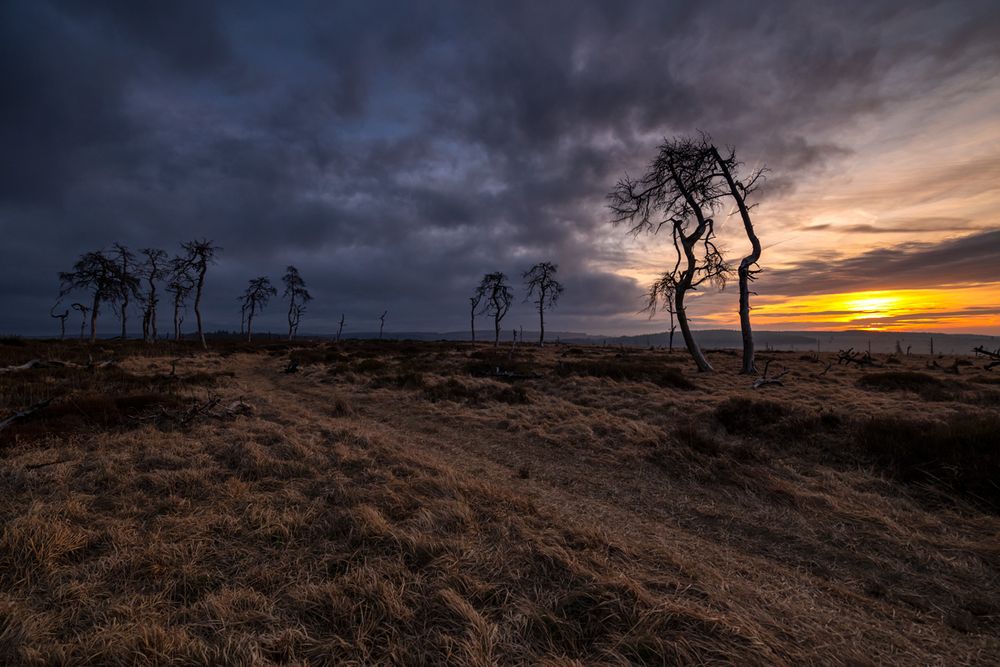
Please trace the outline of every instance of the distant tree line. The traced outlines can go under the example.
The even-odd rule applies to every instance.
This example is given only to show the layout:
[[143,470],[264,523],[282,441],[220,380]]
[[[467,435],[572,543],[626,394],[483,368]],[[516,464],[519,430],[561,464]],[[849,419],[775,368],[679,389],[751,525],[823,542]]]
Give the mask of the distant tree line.
[[[756,373],[755,354],[750,317],[750,284],[758,274],[762,247],[754,228],[749,199],[756,191],[765,171],[764,167],[745,172],[731,147],[722,152],[706,134],[663,140],[645,173],[637,180],[625,175],[607,197],[614,225],[625,224],[632,235],[669,230],[674,251],[671,265],[648,288],[646,309],[652,315],[663,309],[670,315],[670,348],[677,327],[700,372],[713,370],[692,333],[686,309],[687,294],[707,285],[722,290],[735,273],[739,287],[739,315],[743,344],[742,373]],[[81,314],[81,340],[89,321],[91,342],[96,340],[97,319],[104,306],[113,308],[120,321],[122,338],[126,336],[129,305],[134,302],[141,305],[143,340],[157,340],[157,311],[161,286],[172,298],[174,340],[180,340],[184,313],[192,297],[199,341],[206,347],[201,308],[207,271],[221,249],[211,241],[203,239],[180,244],[180,252],[171,258],[163,249],[143,248],[137,255],[122,244],[83,254],[69,272],[60,272],[60,298],[49,314],[60,321],[60,336],[65,337],[65,323],[71,309]],[[505,273],[498,271],[485,274],[469,299],[471,340],[476,341],[476,316],[491,316],[494,324],[494,346],[499,344],[501,325],[515,298]],[[564,287],[557,280],[558,265],[541,261],[522,273],[526,291],[525,302],[532,300],[539,317],[539,345],[545,345],[545,313],[556,305]],[[749,248],[734,270],[716,242],[717,214],[728,204],[739,214]],[[278,292],[266,275],[251,279],[241,297],[241,334],[252,340],[254,319]],[[285,287],[282,297],[287,300],[288,339],[293,339],[312,296],[295,266],[288,266],[282,280]],[[58,312],[64,299],[81,293],[87,297]],[[388,310],[378,316],[381,339]],[[345,321],[342,314],[336,337],[339,341]]]
[[[511,307],[514,297],[506,275],[502,272],[486,273],[470,299],[470,314],[471,340],[475,342],[475,315],[489,315],[493,317],[495,334],[494,345],[498,347],[502,320]],[[527,290],[524,301],[534,298],[533,303],[537,306],[539,317],[539,346],[544,345],[544,312],[555,306],[564,288],[555,278],[559,266],[550,262],[541,262],[536,264],[522,274]]]
[[[129,305],[134,300],[142,306],[142,338],[148,342],[157,339],[157,308],[159,304],[159,286],[163,285],[166,292],[172,295],[175,340],[180,340],[182,317],[188,301],[193,292],[198,338],[206,346],[202,323],[201,303],[208,266],[213,263],[216,255],[221,249],[211,241],[202,239],[180,244],[181,251],[170,259],[164,250],[149,248],[140,249],[138,256],[125,246],[116,242],[109,251],[100,250],[84,253],[74,265],[72,271],[59,273],[60,301],[74,295],[86,294],[86,301],[74,301],[70,307],[81,314],[81,340],[84,336],[89,317],[90,340],[95,342],[98,318],[105,306],[114,309],[120,321],[122,339],[126,337]],[[58,316],[65,318],[66,311]],[[63,325],[61,335],[66,335]]]

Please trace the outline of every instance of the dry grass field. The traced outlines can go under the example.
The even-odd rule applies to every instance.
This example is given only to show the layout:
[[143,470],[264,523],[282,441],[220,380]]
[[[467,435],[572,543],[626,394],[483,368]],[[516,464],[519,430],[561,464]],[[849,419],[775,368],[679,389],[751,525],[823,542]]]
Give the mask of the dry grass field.
[[718,373],[700,376],[681,352],[557,346],[500,351],[458,343],[222,344],[205,353],[193,347],[145,347],[138,343],[43,343],[13,339],[0,343],[0,367],[40,359],[70,363],[0,373],[0,419],[49,398],[53,402],[0,431],[0,665],[490,665],[494,664],[983,665],[1000,663],[1000,373],[949,359],[910,356],[876,368],[847,367],[798,353],[762,353],[789,371],[782,384],[751,389],[735,354],[711,352]]

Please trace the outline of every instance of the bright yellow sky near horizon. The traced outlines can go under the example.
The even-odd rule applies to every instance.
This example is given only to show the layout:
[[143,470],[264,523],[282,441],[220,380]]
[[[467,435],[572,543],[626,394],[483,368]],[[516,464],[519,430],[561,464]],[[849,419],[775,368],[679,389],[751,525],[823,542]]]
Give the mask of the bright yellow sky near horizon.
[[[962,237],[1000,229],[1000,76],[995,76],[957,97],[941,96],[863,121],[832,140],[846,149],[843,155],[807,177],[799,176],[792,192],[763,198],[753,216],[764,247],[761,279],[753,285],[752,316],[755,327],[769,329],[939,331],[1000,334],[1000,261],[995,269],[996,281],[967,282],[933,272],[901,279],[888,268],[867,284],[837,290],[836,284],[790,285],[766,279],[769,270],[791,275],[801,266],[834,268],[881,251],[933,246]],[[673,250],[666,237],[625,244],[631,261],[622,274],[634,277],[644,286],[672,263]],[[732,283],[721,296],[703,292],[689,302],[687,312],[700,328],[737,328],[736,285]],[[747,247],[738,216],[723,218],[719,238],[734,265]]]

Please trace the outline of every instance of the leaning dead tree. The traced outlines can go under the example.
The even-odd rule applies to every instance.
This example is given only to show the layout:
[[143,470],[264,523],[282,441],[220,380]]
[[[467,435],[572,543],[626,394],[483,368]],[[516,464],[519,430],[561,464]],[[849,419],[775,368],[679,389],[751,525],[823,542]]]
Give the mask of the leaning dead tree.
[[59,273],[61,288],[59,297],[64,297],[75,291],[90,292],[91,304],[88,310],[90,314],[90,342],[96,341],[96,323],[102,305],[106,303],[117,304],[124,290],[120,282],[121,274],[115,261],[107,256],[101,250],[84,253],[74,265],[73,271]]
[[277,295],[277,290],[273,286],[268,277],[260,276],[249,281],[246,290],[240,300],[247,315],[247,320],[246,333],[248,342],[252,341],[252,324],[254,316],[264,308],[269,302],[270,298]]
[[762,251],[761,244],[756,234],[749,211],[756,205],[747,205],[747,198],[756,191],[764,173],[763,167],[753,170],[744,179],[740,175],[742,164],[735,158],[735,149],[729,148],[723,156],[707,136],[702,136],[702,143],[707,143],[731,197],[734,201],[743,223],[745,234],[751,246],[750,252],[742,258],[737,269],[739,289],[739,314],[743,346],[743,355],[741,373],[752,374],[756,372],[754,344],[750,319],[750,293],[749,284],[759,272],[758,264]]
[[282,279],[285,285],[283,297],[289,299],[289,307],[287,315],[288,327],[288,339],[292,340],[297,333],[301,317],[304,313],[306,304],[313,299],[307,288],[305,282],[301,277],[297,268],[293,266],[288,266]]
[[727,193],[717,176],[715,159],[709,146],[702,140],[679,138],[664,141],[646,173],[636,181],[626,175],[608,196],[613,224],[626,224],[630,234],[657,233],[665,227],[670,231],[678,260],[672,275],[674,299],[677,320],[687,348],[700,371],[709,372],[713,369],[693,336],[685,307],[686,295],[706,283],[722,290],[731,271],[715,242],[715,223],[712,216]]
[[52,318],[59,319],[60,323],[60,340],[65,340],[65,323],[66,319],[69,315],[69,309],[65,309],[62,313],[55,312],[56,307],[60,306],[61,300],[50,308],[50,315]]
[[385,319],[387,315],[388,311],[386,309],[378,318],[380,322],[379,331],[379,335],[378,337],[381,341],[383,337],[383,331]]
[[215,256],[222,249],[209,240],[202,239],[183,243],[182,247],[187,253],[186,260],[190,267],[194,276],[194,308],[196,319],[198,336],[204,349],[207,349],[207,343],[204,335],[202,318],[200,308],[207,269],[209,265],[215,261]]
[[139,251],[144,258],[138,273],[145,282],[146,287],[141,296],[143,307],[143,318],[142,322],[143,340],[147,342],[153,342],[158,338],[157,323],[157,308],[159,301],[157,285],[168,277],[169,264],[166,253],[162,250],[153,248],[145,248]]
[[494,272],[485,275],[477,289],[476,294],[482,303],[479,314],[488,314],[494,316],[495,334],[494,346],[498,348],[502,321],[512,305],[513,295],[508,284],[506,275],[501,272]]
[[558,266],[550,262],[541,262],[536,264],[522,275],[526,282],[527,288],[526,303],[532,296],[536,297],[534,302],[538,309],[540,326],[539,333],[539,347],[544,345],[544,311],[555,306],[564,288],[556,279],[555,275],[558,270]]

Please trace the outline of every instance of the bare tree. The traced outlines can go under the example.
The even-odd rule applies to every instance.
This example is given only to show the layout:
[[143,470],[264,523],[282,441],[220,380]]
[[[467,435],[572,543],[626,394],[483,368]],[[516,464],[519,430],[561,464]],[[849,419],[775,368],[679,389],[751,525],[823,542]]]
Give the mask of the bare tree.
[[742,165],[736,160],[734,148],[729,148],[724,157],[714,145],[709,146],[731,196],[735,202],[744,226],[744,230],[751,247],[751,252],[742,258],[737,270],[739,287],[739,310],[743,347],[743,356],[741,373],[752,374],[756,372],[755,353],[750,317],[750,294],[749,285],[759,271],[757,267],[762,251],[761,244],[755,232],[749,211],[755,206],[747,204],[747,197],[756,191],[764,172],[763,168],[754,169],[744,180],[739,177],[739,170]]
[[81,313],[81,317],[80,340],[83,341],[85,336],[85,331],[88,313],[90,309],[85,305],[76,301],[75,303],[71,304],[71,308]]
[[60,340],[65,340],[65,322],[69,314],[69,309],[64,310],[62,313],[56,313],[55,310],[61,303],[61,299],[50,308],[50,315],[52,318],[59,319],[60,323]]
[[153,248],[145,248],[139,251],[144,258],[139,270],[141,277],[146,283],[146,291],[140,296],[143,303],[143,339],[147,342],[155,341],[158,337],[157,324],[157,309],[159,297],[156,285],[167,277],[169,265],[166,252],[162,250]]
[[655,315],[658,309],[667,311],[670,317],[669,340],[669,352],[673,351],[674,338],[676,329],[676,307],[675,303],[676,285],[675,280],[677,273],[676,267],[673,272],[665,272],[660,278],[653,282],[647,294],[647,304],[644,310],[649,312],[650,319]]
[[102,303],[116,303],[121,293],[118,268],[115,262],[100,251],[93,251],[83,254],[75,264],[72,272],[60,272],[59,277],[61,285],[60,297],[64,297],[74,291],[79,290],[90,292],[92,305],[87,309],[90,315],[90,342],[96,341],[96,323]]
[[289,308],[287,317],[289,326],[288,335],[290,341],[296,333],[302,315],[305,311],[305,306],[312,298],[296,267],[288,266],[282,279],[285,285],[283,297],[289,299]]
[[209,240],[195,240],[182,244],[182,248],[187,252],[186,260],[191,267],[195,277],[194,286],[195,297],[194,304],[198,336],[204,349],[207,349],[207,343],[204,335],[202,318],[200,308],[206,274],[208,266],[214,262],[216,254],[222,249]]
[[494,316],[495,332],[495,339],[494,346],[498,347],[502,320],[509,310],[513,299],[513,295],[508,284],[506,275],[500,272],[485,274],[475,293],[481,302],[481,308],[478,314],[490,314]]
[[121,330],[120,336],[122,340],[127,340],[127,317],[128,307],[132,297],[139,297],[139,278],[136,274],[136,264],[135,257],[131,250],[122,244],[116,242],[112,247],[112,253],[117,269],[117,286],[118,294],[116,299],[119,310]]
[[192,266],[189,262],[187,257],[178,256],[171,259],[167,282],[166,291],[173,295],[173,313],[174,341],[181,341],[181,327],[183,320],[183,313],[186,306],[187,300],[195,285],[195,279]]
[[379,333],[379,340],[381,340],[383,336],[383,331],[385,319],[387,315],[388,311],[386,309],[378,318],[380,322]]
[[249,281],[248,286],[241,299],[247,315],[247,322],[246,333],[248,342],[252,341],[252,322],[255,315],[265,307],[269,302],[270,298],[277,295],[277,291],[270,282],[269,278],[262,276]]
[[241,323],[240,334],[241,336],[245,335],[246,331],[246,320],[248,305],[242,297],[237,297],[237,301],[241,302]]
[[476,294],[469,299],[470,303],[470,322],[471,342],[475,343],[476,339],[475,326],[475,315],[483,296],[477,289]]
[[558,266],[550,262],[539,262],[523,274],[528,290],[524,301],[528,301],[533,295],[537,296],[534,303],[538,306],[540,326],[539,335],[539,347],[544,345],[544,311],[555,306],[564,288],[554,277],[558,270]]
[[688,350],[700,371],[709,372],[713,370],[693,336],[685,308],[686,294],[707,282],[721,289],[731,271],[714,241],[714,220],[712,216],[725,192],[715,176],[715,164],[710,145],[704,140],[680,138],[664,141],[645,175],[636,181],[626,175],[608,196],[613,224],[628,224],[630,234],[656,233],[665,226],[670,230],[678,258],[684,259],[675,263],[674,298],[677,319]]

